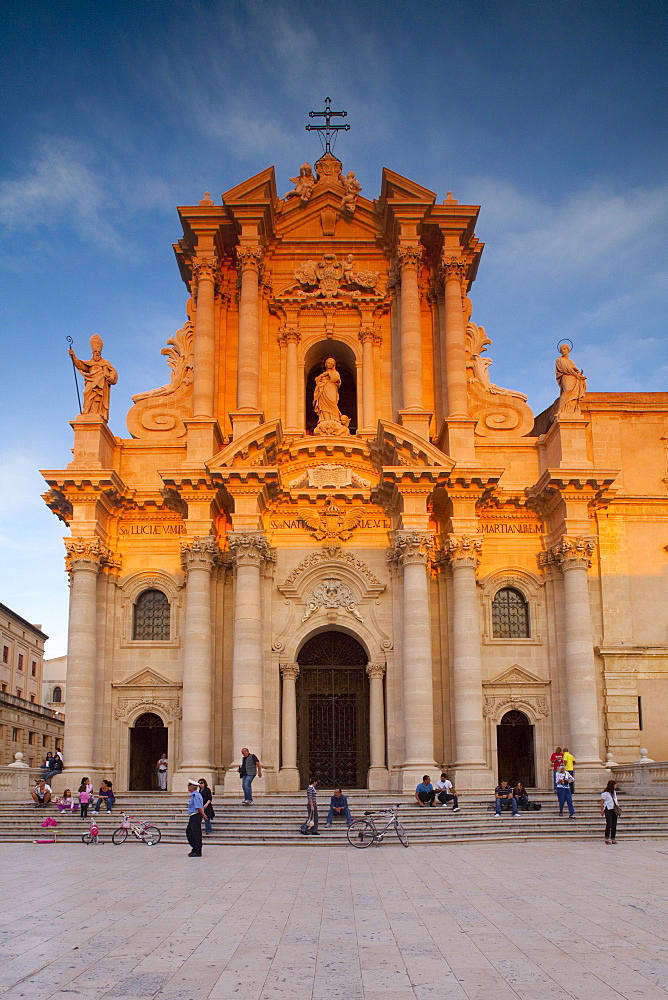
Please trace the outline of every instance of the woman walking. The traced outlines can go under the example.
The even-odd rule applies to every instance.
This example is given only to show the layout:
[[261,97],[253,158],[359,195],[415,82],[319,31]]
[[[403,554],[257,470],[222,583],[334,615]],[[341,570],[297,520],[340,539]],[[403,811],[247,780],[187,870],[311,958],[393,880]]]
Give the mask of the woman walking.
[[203,802],[204,812],[205,834],[208,835],[212,833],[212,821],[215,817],[215,812],[212,805],[212,792],[208,785],[206,779],[199,779],[198,783]]
[[604,791],[601,794],[601,815],[605,817],[606,822],[605,829],[605,844],[617,844],[616,837],[618,815],[622,812],[617,800],[616,783],[614,780],[609,780]]

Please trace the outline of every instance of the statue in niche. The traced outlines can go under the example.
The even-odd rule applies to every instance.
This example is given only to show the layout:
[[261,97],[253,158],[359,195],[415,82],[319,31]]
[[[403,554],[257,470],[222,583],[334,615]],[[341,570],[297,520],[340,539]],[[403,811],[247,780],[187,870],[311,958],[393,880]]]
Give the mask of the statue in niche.
[[306,204],[309,200],[312,194],[316,182],[310,163],[306,162],[300,167],[299,176],[290,179],[295,186],[294,190],[290,191],[285,194],[285,200],[295,197],[299,197],[302,204]]
[[360,183],[356,179],[354,171],[350,170],[345,177],[341,172],[338,177],[344,188],[344,193],[338,209],[342,212],[346,212],[352,215],[355,211],[358,197],[362,190]]
[[318,423],[314,431],[315,435],[323,435],[344,436],[350,433],[349,428],[350,418],[340,412],[338,405],[339,397],[339,388],[341,384],[341,377],[336,368],[335,358],[326,358],[324,371],[316,377],[313,403],[314,409],[318,416]]
[[587,382],[584,374],[569,357],[571,348],[568,343],[562,343],[559,347],[560,356],[555,362],[555,376],[560,389],[557,414],[559,416],[577,415],[581,413],[580,402],[587,390]]
[[92,350],[92,358],[88,362],[78,359],[70,347],[69,354],[76,368],[82,373],[84,381],[84,393],[83,414],[100,414],[106,423],[109,416],[110,386],[116,384],[118,379],[117,371],[106,359],[102,358],[103,340],[96,334],[91,337],[89,342]]

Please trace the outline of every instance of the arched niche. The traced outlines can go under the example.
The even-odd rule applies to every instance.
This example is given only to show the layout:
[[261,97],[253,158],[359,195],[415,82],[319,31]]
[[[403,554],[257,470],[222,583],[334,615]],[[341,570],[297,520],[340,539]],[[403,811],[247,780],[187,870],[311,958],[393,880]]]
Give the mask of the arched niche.
[[357,360],[351,347],[339,341],[327,339],[314,344],[307,350],[304,360],[305,394],[305,424],[307,433],[312,433],[319,420],[313,406],[313,398],[315,386],[315,378],[324,371],[325,360],[330,357],[334,358],[341,378],[341,385],[339,389],[339,410],[350,418],[350,431],[355,434],[358,426],[357,405]]

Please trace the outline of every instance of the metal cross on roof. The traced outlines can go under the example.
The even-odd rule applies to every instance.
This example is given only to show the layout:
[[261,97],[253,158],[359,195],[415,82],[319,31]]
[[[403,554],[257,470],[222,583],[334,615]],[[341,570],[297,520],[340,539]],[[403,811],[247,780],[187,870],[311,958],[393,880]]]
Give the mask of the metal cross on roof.
[[308,125],[304,127],[308,131],[318,131],[322,143],[324,134],[324,152],[327,153],[331,152],[332,135],[334,143],[339,130],[350,130],[350,124],[345,124],[331,125],[331,118],[336,117],[340,117],[344,118],[348,115],[346,111],[330,111],[331,100],[328,96],[324,101],[325,105],[325,110],[320,112],[310,111],[309,118],[322,117],[326,120],[322,125]]

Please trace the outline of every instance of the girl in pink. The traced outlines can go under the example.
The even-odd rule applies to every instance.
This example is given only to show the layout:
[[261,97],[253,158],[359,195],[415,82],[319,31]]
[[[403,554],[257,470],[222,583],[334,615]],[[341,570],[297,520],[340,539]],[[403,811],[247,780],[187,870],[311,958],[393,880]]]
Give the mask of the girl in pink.
[[92,786],[86,777],[84,778],[80,786],[78,793],[78,797],[79,801],[81,818],[87,818],[88,809],[92,796]]
[[71,790],[69,788],[64,790],[62,798],[56,799],[55,803],[58,809],[62,812],[72,812],[76,811],[77,806],[73,798]]

